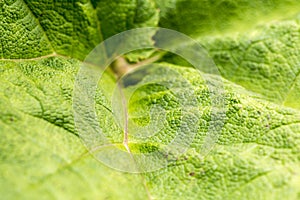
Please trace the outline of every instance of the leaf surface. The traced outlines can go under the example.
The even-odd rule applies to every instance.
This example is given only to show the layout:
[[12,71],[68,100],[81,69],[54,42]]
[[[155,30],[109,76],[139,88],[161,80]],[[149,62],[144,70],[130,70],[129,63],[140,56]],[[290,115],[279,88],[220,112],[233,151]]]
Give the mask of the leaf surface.
[[[135,153],[150,153],[154,151],[165,153],[164,149],[182,129],[185,137],[191,132],[196,132],[192,138],[182,137],[182,142],[190,143],[183,155],[164,154],[169,161],[168,167],[139,175],[119,172],[104,165],[88,152],[75,129],[72,102],[75,78],[85,56],[101,41],[119,32],[133,28],[147,26],[156,26],[158,21],[158,11],[153,1],[128,0],[112,1],[101,0],[51,1],[5,0],[0,2],[2,19],[0,28],[1,38],[0,85],[0,195],[4,199],[190,199],[300,199],[300,130],[299,91],[300,87],[299,70],[299,22],[295,16],[300,6],[298,1],[226,1],[203,1],[169,0],[156,2],[160,10],[160,25],[178,30],[191,35],[201,42],[216,62],[222,77],[214,74],[200,73],[172,55],[165,56],[155,68],[149,68],[151,73],[143,76],[132,77],[134,84],[125,86],[124,95],[132,94],[128,102],[128,139],[130,150]],[[116,78],[105,72],[103,79],[99,82],[95,98],[95,107],[99,125],[110,142],[121,146],[124,139],[123,127],[119,123],[113,109],[111,96],[116,84]],[[209,154],[204,154],[203,149],[212,120],[212,100],[209,95],[219,93],[220,86],[224,86],[225,120],[221,131],[215,133],[216,141]],[[130,57],[134,60],[147,57],[143,52],[136,52]],[[163,108],[165,112],[152,111],[154,106]],[[145,138],[139,136],[154,132],[152,136]]]

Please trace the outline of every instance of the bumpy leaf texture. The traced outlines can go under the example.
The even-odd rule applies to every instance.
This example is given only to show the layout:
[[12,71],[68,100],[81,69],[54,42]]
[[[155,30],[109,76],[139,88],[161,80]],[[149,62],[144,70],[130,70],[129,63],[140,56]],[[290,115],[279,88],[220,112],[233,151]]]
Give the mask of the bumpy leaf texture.
[[[297,0],[272,1],[220,0],[215,1],[201,0],[169,0],[165,1],[137,0],[120,0],[116,1],[94,0],[53,1],[49,0],[5,0],[0,2],[1,11],[0,106],[0,199],[268,199],[300,199],[300,92],[300,66],[299,37],[300,29],[298,13],[300,4]],[[129,132],[129,146],[133,151],[148,152],[162,148],[171,141],[180,125],[181,107],[173,92],[167,88],[155,83],[170,79],[178,92],[186,90],[186,79],[197,96],[195,104],[189,109],[192,114],[199,113],[199,128],[188,150],[165,168],[152,172],[140,174],[131,174],[119,172],[104,165],[95,159],[82,144],[74,125],[72,99],[75,77],[84,58],[95,46],[105,39],[115,34],[132,28],[158,25],[178,30],[190,35],[202,43],[214,60],[222,76],[225,90],[226,118],[224,126],[212,151],[204,157],[200,156],[202,146],[210,121],[211,103],[207,84],[211,82],[213,91],[217,91],[218,74],[205,74],[206,80],[184,61],[176,56],[167,54],[159,61],[158,66],[151,75],[143,77],[137,85],[125,87],[124,92],[136,89],[128,105],[129,114],[136,127],[143,127],[156,118],[149,115],[151,106],[160,104],[166,111],[166,117],[160,132],[146,141]],[[99,123],[110,142],[121,145],[123,141],[123,132],[116,121],[112,112],[110,95],[115,86],[116,78],[106,72],[96,91],[95,106]],[[184,78],[175,78],[170,71],[175,72]]]

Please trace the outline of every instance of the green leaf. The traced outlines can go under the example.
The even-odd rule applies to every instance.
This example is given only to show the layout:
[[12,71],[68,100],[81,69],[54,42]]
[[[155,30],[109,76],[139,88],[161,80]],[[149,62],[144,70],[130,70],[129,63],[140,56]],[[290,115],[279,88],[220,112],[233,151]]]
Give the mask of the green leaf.
[[256,29],[250,33],[240,35],[236,37],[216,38],[211,38],[205,45],[207,49],[211,52],[210,54],[219,67],[218,67],[223,77],[243,86],[252,91],[263,95],[269,100],[278,104],[300,109],[299,96],[299,89],[300,80],[299,76],[300,70],[299,49],[300,39],[299,34],[300,28],[298,20],[287,20],[269,24],[264,27]]
[[[181,62],[172,56],[161,59],[175,64],[161,63],[154,68],[149,68],[150,74],[141,76],[134,73],[126,77],[133,82],[124,88],[124,95],[132,94],[128,104],[129,146],[132,152],[141,153],[162,152],[175,137],[183,124],[187,129],[197,128],[196,135],[183,155],[169,154],[163,155],[170,161],[167,167],[153,172],[134,174],[119,172],[106,166],[97,160],[81,141],[75,128],[72,103],[74,81],[79,68],[86,55],[100,42],[116,33],[138,27],[157,25],[158,13],[152,0],[88,1],[53,1],[5,0],[0,2],[1,12],[0,32],[1,36],[0,86],[0,194],[3,199],[192,199],[300,199],[300,130],[299,91],[300,87],[299,70],[299,22],[293,15],[298,12],[299,5],[298,1],[211,1],[194,1],[178,0],[156,1],[160,11],[160,25],[188,33],[204,44],[220,70],[223,80],[218,75],[201,73],[190,67],[179,66]],[[98,85],[95,98],[95,106],[99,124],[109,141],[119,146],[122,151],[123,133],[112,107],[111,96],[117,80],[107,71]],[[203,148],[211,120],[212,106],[211,93],[218,94],[220,84],[224,84],[224,99],[226,107],[225,123],[210,154],[203,154]],[[141,51],[127,57],[134,61],[150,56]],[[157,134],[143,139],[138,135],[157,128]],[[186,116],[191,123],[182,124],[182,116]],[[163,108],[165,113],[153,109],[156,105]],[[171,87],[164,87],[163,82],[169,83]],[[291,20],[280,20],[289,16]],[[194,126],[194,118],[199,126]]]
[[103,35],[105,39],[116,34],[129,29],[147,26],[153,26],[157,25],[158,19],[158,13],[154,1],[150,0],[121,0],[113,2],[108,0],[97,1],[93,0],[93,4],[96,9],[99,21],[101,22],[101,28]]
[[[247,33],[241,33],[236,35],[223,37],[217,36],[212,37],[210,36],[199,37],[198,39],[208,51],[218,68],[223,77],[244,87],[256,93],[260,94],[270,101],[293,108],[300,109],[299,98],[299,90],[300,80],[299,76],[300,70],[299,58],[300,52],[298,47],[300,43],[299,36],[299,32],[300,28],[298,19],[294,20],[284,20],[270,23],[252,30]],[[172,63],[190,65],[175,56],[171,55],[167,60]]]
[[1,8],[1,38],[1,58],[15,59],[26,58],[33,58],[53,54],[65,55],[83,60],[90,51],[103,40],[119,32],[134,28],[146,26],[156,26],[158,19],[157,10],[151,0],[142,1],[130,0],[126,0],[114,2],[110,1],[92,1],[86,0],[64,1],[55,1],[49,0],[45,1],[31,0],[5,0],[0,2]]
[[[198,39],[201,44],[206,48],[217,65],[220,72],[223,77],[244,87],[256,93],[262,94],[270,101],[293,108],[300,109],[299,98],[299,89],[300,82],[299,75],[300,71],[299,64],[299,19],[299,1],[288,0],[284,1],[243,1],[245,0],[233,1],[221,0],[213,3],[209,1],[200,1],[171,0],[163,2],[157,2],[162,9],[160,25],[178,30],[189,34]],[[166,60],[172,63],[182,65],[190,65],[176,56],[166,56]],[[174,15],[172,18],[168,15]]]
[[264,0],[266,1],[256,0],[251,1],[245,0],[216,0],[212,1],[208,0],[166,0],[164,1],[156,0],[157,4],[161,11],[161,18],[159,24],[162,27],[170,28],[195,37],[209,35],[215,35],[224,36],[224,34],[228,35],[232,35],[238,32],[245,32],[253,28],[258,25],[270,22],[271,21],[278,20],[293,16],[299,12],[300,2],[296,0]]
[[[300,153],[299,149],[300,141],[300,112],[265,100],[255,94],[228,81],[224,81],[226,91],[225,100],[227,107],[225,124],[212,151],[206,156],[201,156],[202,146],[206,136],[210,121],[211,103],[207,95],[209,92],[203,79],[194,69],[172,66],[163,63],[161,68],[144,79],[154,79],[158,80],[162,77],[168,80],[172,79],[179,86],[178,90],[186,91],[186,87],[179,87],[184,85],[184,79],[174,79],[174,75],[168,78],[169,70],[175,70],[191,83],[196,93],[198,104],[194,109],[201,114],[198,131],[186,154],[175,158],[175,163],[170,164],[168,168],[145,174],[149,189],[154,198],[161,199],[253,199],[259,195],[259,199],[299,199],[300,177],[298,173],[299,169]],[[157,85],[149,85],[144,86],[133,95],[131,107],[133,117],[136,112],[148,114],[151,106],[159,104],[167,110],[167,116],[163,128],[155,135],[146,139],[152,144],[167,145],[176,135],[176,131],[180,126],[180,116],[178,112],[181,108],[176,100],[176,96],[169,90]],[[149,116],[141,116],[140,120],[134,119],[136,124],[144,125],[149,120]],[[145,143],[144,139],[139,139],[132,135],[134,143]],[[208,75],[210,81],[218,80],[216,75]],[[217,87],[211,90],[218,91]]]
[[[207,98],[207,89],[202,78],[192,69],[163,65],[149,76],[142,78],[154,80],[170,70],[177,72],[190,82],[198,97],[198,103],[194,110],[202,114],[200,120],[200,128],[187,153],[177,158],[176,162],[166,168],[155,172],[143,174],[143,179],[138,175],[120,173],[106,167],[90,156],[74,133],[71,102],[73,83],[79,63],[75,60],[53,57],[34,61],[14,62],[2,62],[1,81],[1,142],[1,192],[7,199],[16,198],[35,198],[43,195],[47,198],[103,198],[113,198],[144,199],[148,191],[153,198],[164,199],[180,199],[187,195],[191,199],[214,199],[223,198],[252,199],[258,194],[264,199],[269,198],[271,192],[275,200],[280,198],[295,199],[299,189],[299,168],[300,154],[299,149],[300,141],[299,135],[300,127],[299,112],[291,109],[285,108],[261,99],[232,83],[225,80],[227,113],[227,120],[216,146],[207,157],[198,157],[210,119],[210,102]],[[145,112],[152,104],[163,105],[168,113],[164,127],[158,135],[146,141],[142,141],[130,134],[130,144],[139,151],[150,152],[153,145],[157,148],[167,144],[180,124],[177,112],[180,108],[170,90],[153,85],[140,87],[133,97],[130,105],[131,115],[135,116],[135,110]],[[100,125],[113,143],[122,143],[122,134],[114,122],[110,112],[103,113],[110,105],[105,95],[112,91],[113,79],[107,76],[100,84],[96,99]],[[183,79],[175,79],[179,90],[185,90]],[[208,78],[212,81],[217,78],[212,75]],[[138,144],[144,144],[143,151]],[[172,78],[165,75],[166,80]],[[147,189],[143,188],[146,183]]]
[[[74,126],[72,103],[72,95],[75,76],[80,63],[75,60],[56,57],[21,62],[1,61],[0,86],[0,133],[1,139],[0,146],[1,150],[0,159],[0,193],[2,199],[105,199],[109,198],[114,199],[143,199],[147,198],[143,180],[139,175],[127,174],[116,171],[105,166],[95,159],[86,149],[77,135]],[[99,85],[100,90],[110,91],[113,84],[113,79],[107,75]],[[101,122],[107,126],[106,132],[113,133],[113,127],[108,124],[113,122],[107,115],[102,108]],[[96,97],[99,107],[105,105],[105,96],[99,91]],[[122,134],[114,136],[110,134],[108,137],[117,142],[117,138]]]

